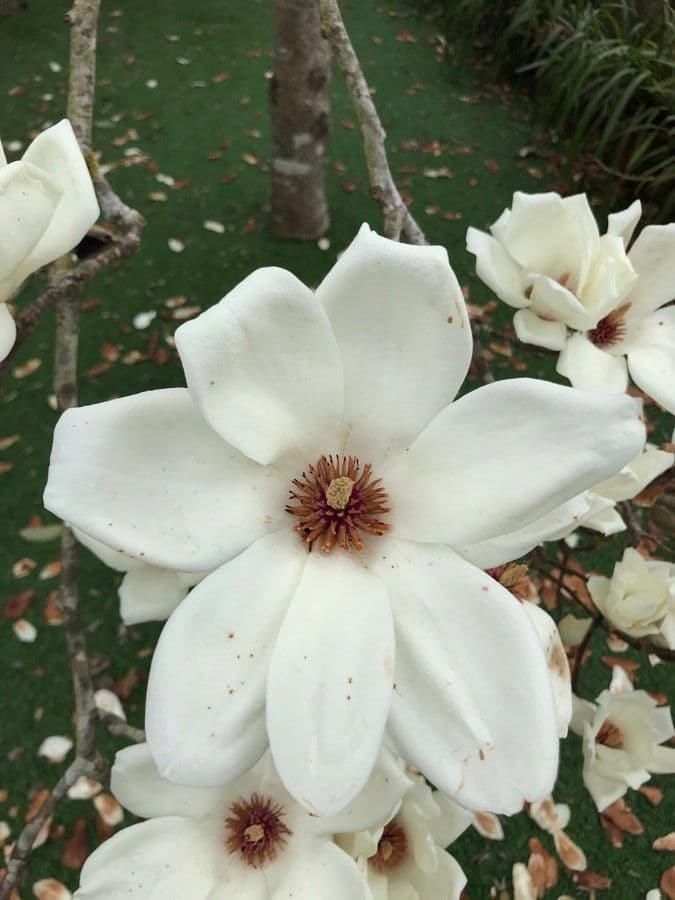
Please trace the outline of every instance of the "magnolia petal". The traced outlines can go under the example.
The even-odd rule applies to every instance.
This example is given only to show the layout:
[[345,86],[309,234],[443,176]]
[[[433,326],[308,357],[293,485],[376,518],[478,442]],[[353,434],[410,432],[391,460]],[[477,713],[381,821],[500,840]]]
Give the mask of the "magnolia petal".
[[515,314],[513,320],[514,329],[518,338],[521,342],[538,346],[555,351],[561,350],[564,346],[567,333],[566,325],[559,321],[545,320],[541,318],[534,312],[528,309],[520,309]]
[[412,540],[443,543],[460,547],[512,532],[540,518],[595,483],[612,474],[642,449],[646,432],[640,418],[640,403],[632,398],[585,393],[534,379],[515,379],[489,384],[467,395],[443,410],[406,452],[384,465],[381,474],[391,501],[392,534]]
[[345,808],[363,788],[374,767],[381,741],[391,696],[394,653],[394,637],[388,598],[383,584],[357,561],[339,551],[327,556],[316,552],[309,555],[301,580],[278,637],[269,669],[267,696],[267,727],[272,754],[281,778],[289,792],[312,813],[329,816]]
[[368,900],[362,877],[356,862],[335,844],[328,840],[309,836],[305,836],[303,840],[297,842],[298,846],[287,853],[287,858],[282,877],[273,879],[267,897],[282,900],[305,900]]
[[310,825],[317,834],[327,834],[352,833],[372,828],[376,825],[387,821],[391,818],[405,793],[409,790],[413,783],[405,772],[400,759],[383,745],[371,775],[362,791],[352,800],[344,810],[333,815],[319,817],[309,816]]
[[532,310],[542,318],[561,322],[573,328],[581,329],[586,326],[588,317],[586,310],[573,293],[553,279],[543,275],[539,275],[534,279],[531,295]]
[[0,168],[2,168],[6,166],[7,165],[7,161],[3,146],[2,147],[2,142],[0,139]]
[[36,137],[25,152],[22,162],[33,164],[48,175],[58,186],[62,195],[47,229],[32,252],[23,263],[22,269],[26,275],[72,250],[82,239],[99,217],[100,212],[90,174],[71,125],[66,118]]
[[628,366],[633,382],[668,412],[675,415],[675,306],[657,310],[641,322],[638,332],[627,347]]
[[675,454],[664,451],[651,444],[646,444],[644,451],[614,476],[594,486],[593,492],[617,502],[633,498],[659,476],[668,470],[675,461]]
[[300,451],[303,457],[311,458],[342,444],[338,428],[342,412],[342,378],[339,352],[326,314],[310,290],[289,272],[279,268],[263,268],[254,272],[227,294],[225,298],[195,319],[182,325],[176,332],[176,343],[184,367],[188,388],[207,422],[227,441],[251,458],[262,464],[273,462],[290,451]]
[[365,225],[318,288],[315,297],[325,307],[338,343],[344,368],[345,400],[343,427],[349,436],[348,450],[375,463],[392,450],[404,448],[456,394],[468,371],[472,346],[471,332],[462,292],[443,248],[402,244],[378,236]]
[[625,530],[626,526],[622,517],[614,506],[614,502],[592,492],[588,492],[592,502],[589,512],[584,516],[581,525],[586,528],[597,531],[607,536],[619,533]]
[[287,494],[286,478],[249,460],[226,444],[205,424],[186,389],[162,389],[67,411],[57,423],[44,502],[47,509],[109,547],[154,565],[189,572],[209,571],[235,555],[257,538],[286,524],[283,509]]
[[626,254],[623,240],[616,235],[606,234],[598,241],[584,289],[584,305],[590,318],[588,324],[595,324],[612,310],[618,307],[639,278]]
[[627,321],[636,321],[675,298],[675,222],[667,225],[650,225],[643,229],[630,250],[629,257],[632,264],[639,277],[637,282],[630,295],[631,304],[626,317]]
[[[166,620],[186,597],[192,580],[189,576],[171,570],[150,566],[143,566],[127,572],[119,588],[120,606],[120,615],[126,626],[144,622]],[[198,576],[192,576],[195,580]]]
[[551,512],[518,530],[483,541],[455,548],[459,555],[479,568],[486,569],[516,560],[546,541],[557,540],[573,531],[580,524],[586,524],[586,517],[590,507],[587,497],[587,491],[553,509]]
[[19,162],[14,162],[0,169],[0,301],[8,300],[25,276],[20,274],[19,270],[48,227],[62,194],[55,182],[34,166]]
[[181,784],[202,786],[226,784],[246,771],[261,757],[267,745],[264,719],[265,689],[268,663],[286,610],[299,581],[306,554],[294,533],[282,532],[261,539],[201,582],[177,608],[162,631],[152,662],[146,701],[146,728],[148,744],[162,776]]
[[524,602],[522,606],[536,629],[545,654],[551,682],[558,726],[558,737],[566,738],[572,716],[572,696],[570,667],[565,649],[555,622],[544,610],[532,603]]
[[79,542],[102,561],[107,566],[118,572],[124,572],[134,569],[143,567],[145,563],[111,548],[99,541],[92,538],[80,529],[71,524],[70,527]]
[[[436,855],[437,864],[433,871],[424,871],[418,867],[411,867],[408,871],[411,886],[415,893],[389,891],[388,900],[460,900],[463,890],[467,883],[467,878],[457,861],[446,850],[437,850]],[[397,879],[395,873],[393,880],[395,885]]]
[[529,272],[547,275],[555,280],[564,279],[576,285],[582,282],[588,262],[589,248],[598,230],[584,194],[563,199],[554,192],[529,195],[515,191],[509,216],[500,218],[492,227],[493,234],[505,247],[511,257]]
[[642,210],[640,199],[633,202],[629,207],[616,213],[613,213],[608,216],[608,224],[607,233],[619,236],[623,241],[625,247],[628,246],[641,216]]
[[120,803],[134,815],[144,818],[151,818],[163,816],[176,816],[196,818],[218,813],[222,794],[212,788],[201,788],[187,787],[172,783],[161,777],[152,758],[147,743],[129,746],[117,752],[111,771],[111,791]]
[[529,306],[530,300],[525,294],[525,280],[521,269],[509,255],[501,243],[490,235],[471,226],[467,231],[466,240],[466,249],[476,257],[476,275],[503,301],[517,309]]
[[536,632],[518,601],[494,579],[462,560],[448,548],[387,540],[375,568],[386,584],[394,612],[397,647],[395,682],[388,730],[403,757],[411,761],[426,778],[465,807],[508,814],[519,811],[525,799],[534,800],[550,792],[557,771],[558,747],[556,716],[545,657]]
[[625,358],[611,354],[595,346],[582,334],[573,334],[567,341],[557,361],[556,371],[568,379],[574,387],[587,391],[593,391],[605,393],[624,393],[628,385],[628,373]]
[[653,751],[649,767],[651,772],[657,774],[675,774],[675,747],[656,746]]
[[14,319],[6,303],[0,302],[0,363],[8,356],[14,345],[16,338],[16,327]]
[[74,896],[78,900],[142,900],[205,900],[217,882],[219,865],[223,850],[206,827],[191,820],[175,817],[160,817],[126,828],[109,838],[87,859],[81,872],[80,887]]

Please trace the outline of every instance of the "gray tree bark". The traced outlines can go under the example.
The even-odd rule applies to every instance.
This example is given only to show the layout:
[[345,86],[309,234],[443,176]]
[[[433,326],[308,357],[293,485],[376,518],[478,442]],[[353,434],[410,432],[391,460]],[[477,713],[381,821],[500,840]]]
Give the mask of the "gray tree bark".
[[325,164],[330,128],[330,79],[331,49],[323,35],[315,0],[277,0],[274,74],[269,85],[269,101],[273,135],[272,178],[272,231],[278,237],[311,240],[323,235],[329,227],[329,211],[325,191]]

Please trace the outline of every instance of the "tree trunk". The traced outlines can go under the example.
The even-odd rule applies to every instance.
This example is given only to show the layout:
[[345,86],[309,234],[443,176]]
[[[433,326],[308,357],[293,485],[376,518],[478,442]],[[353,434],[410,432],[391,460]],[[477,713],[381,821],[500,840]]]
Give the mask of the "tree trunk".
[[315,0],[277,0],[274,74],[270,82],[269,99],[273,138],[272,177],[272,231],[277,237],[311,240],[323,235],[329,227],[329,214],[325,191],[325,161],[330,128],[330,48],[322,33]]
[[6,15],[26,8],[26,0],[0,0],[0,15]]

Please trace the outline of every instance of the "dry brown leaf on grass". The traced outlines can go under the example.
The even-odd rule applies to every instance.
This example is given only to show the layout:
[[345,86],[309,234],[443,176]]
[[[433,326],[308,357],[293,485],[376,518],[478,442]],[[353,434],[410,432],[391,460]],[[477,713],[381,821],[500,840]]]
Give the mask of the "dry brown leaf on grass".
[[669,900],[675,900],[675,866],[672,866],[663,873],[660,883],[660,888]]
[[3,609],[3,617],[10,620],[15,620],[23,617],[36,598],[36,591],[29,589],[18,593],[9,597],[5,603]]
[[653,842],[652,847],[656,851],[675,852],[675,832],[669,832],[671,833],[658,838]]
[[80,818],[74,823],[72,834],[65,842],[62,850],[61,859],[62,864],[67,868],[74,870],[79,870],[89,854],[89,846],[87,834],[87,824],[85,818]]

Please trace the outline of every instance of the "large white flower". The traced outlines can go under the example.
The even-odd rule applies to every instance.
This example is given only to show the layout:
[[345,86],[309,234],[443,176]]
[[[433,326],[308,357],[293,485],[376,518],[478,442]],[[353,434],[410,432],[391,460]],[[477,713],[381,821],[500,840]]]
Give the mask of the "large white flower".
[[609,622],[622,631],[635,637],[656,636],[656,640],[675,650],[675,564],[663,561],[646,559],[634,549],[627,547],[621,560],[615,564],[611,579],[600,575],[592,575],[588,581],[588,588],[595,604]]
[[75,247],[99,216],[99,209],[88,170],[69,121],[65,119],[41,133],[30,145],[22,159],[8,164],[0,143],[0,361],[7,356],[15,342],[15,325],[5,301],[9,300],[28,275]]
[[635,790],[650,778],[650,773],[675,773],[675,748],[660,746],[675,734],[669,707],[657,707],[656,702],[646,691],[634,689],[630,680],[623,669],[614,667],[610,688],[599,695],[595,704],[575,698],[575,705],[571,728],[583,737],[583,780],[597,807],[601,811],[625,794],[629,786]]
[[179,787],[160,778],[146,744],[126,748],[117,754],[111,775],[111,789],[119,801],[133,813],[149,820],[121,831],[103,844],[85,863],[76,897],[80,900],[117,900],[121,897],[140,900],[286,900],[303,897],[325,900],[371,900],[354,861],[332,841],[335,832],[374,827],[387,820],[410,783],[395,759],[385,749],[365,789],[343,813],[323,820],[311,815],[286,792],[267,753],[253,769],[227,787],[219,789]]
[[460,866],[446,849],[473,821],[471,814],[438,792],[434,792],[420,777],[406,793],[391,819],[380,827],[338,836],[337,841],[357,862],[374,900],[458,900],[467,880]]
[[473,546],[533,521],[617,470],[639,451],[645,439],[637,400],[591,394],[527,379],[492,384],[451,403],[465,376],[471,356],[470,326],[459,287],[442,248],[405,246],[383,239],[364,227],[314,294],[285,270],[267,269],[252,273],[221,302],[175,333],[189,388],[156,391],[70,411],[57,424],[45,506],[97,540],[155,566],[196,573],[215,569],[173,612],[157,645],[149,682],[146,723],[149,745],[164,777],[196,786],[225,783],[250,768],[270,744],[277,768],[290,793],[314,812],[331,814],[361,791],[373,766],[386,724],[397,750],[440,788],[471,808],[511,813],[550,791],[557,767],[557,727],[544,653],[526,614],[509,592],[450,548]]
[[117,572],[124,573],[118,592],[120,603],[120,615],[123,622],[128,625],[151,621],[161,621],[167,619],[181,601],[185,599],[191,587],[198,583],[208,573],[190,573],[177,571],[163,567],[153,566],[115,550],[92,538],[75,527],[74,532],[79,541],[100,559],[107,566]]
[[623,211],[609,216],[607,233],[601,236],[585,195],[564,198],[552,193],[531,195],[515,193],[512,206],[491,227],[491,235],[469,228],[466,247],[476,256],[476,273],[505,303],[517,308],[513,325],[521,341],[561,352],[556,369],[577,388],[622,393],[627,387],[629,370],[634,382],[665,409],[675,413],[675,306],[663,307],[675,298],[675,224],[645,227],[627,254],[626,250],[642,211],[639,200]]

